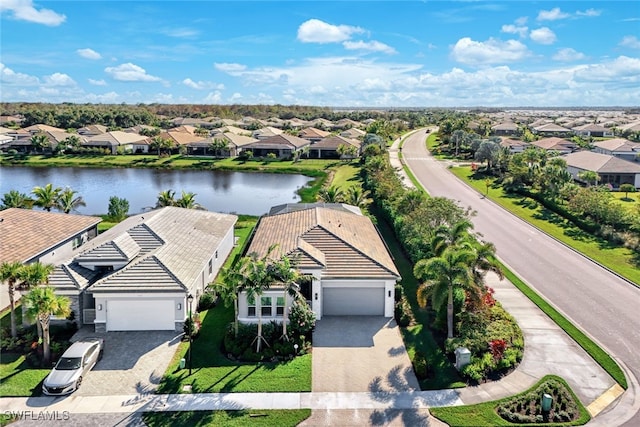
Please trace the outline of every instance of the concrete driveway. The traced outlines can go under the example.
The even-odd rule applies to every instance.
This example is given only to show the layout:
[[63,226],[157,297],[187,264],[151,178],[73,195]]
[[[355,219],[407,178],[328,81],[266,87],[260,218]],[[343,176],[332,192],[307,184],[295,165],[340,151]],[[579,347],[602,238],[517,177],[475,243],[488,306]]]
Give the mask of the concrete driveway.
[[318,321],[313,335],[313,361],[312,392],[389,392],[419,390],[419,385],[407,353],[398,327],[393,319],[376,316],[327,316]]
[[182,334],[169,331],[148,331],[110,332],[99,334],[83,329],[74,336],[73,341],[86,336],[102,336],[105,340],[105,347],[103,359],[83,379],[81,387],[74,394],[82,396],[113,395],[127,395],[141,393],[153,393],[156,389],[179,344]]

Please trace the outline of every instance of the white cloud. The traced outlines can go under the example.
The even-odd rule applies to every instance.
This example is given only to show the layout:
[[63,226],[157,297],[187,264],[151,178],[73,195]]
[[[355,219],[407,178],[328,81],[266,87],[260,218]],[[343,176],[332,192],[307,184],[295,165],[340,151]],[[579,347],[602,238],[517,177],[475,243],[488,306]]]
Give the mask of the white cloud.
[[640,49],[640,41],[636,36],[630,35],[628,35],[623,37],[623,38],[619,44],[621,46],[628,47],[634,49]]
[[591,8],[584,11],[576,11],[576,16],[595,17],[600,16],[602,11]]
[[501,28],[501,32],[506,33],[513,34],[517,34],[521,37],[526,37],[528,31],[528,27],[526,26],[522,26],[511,24],[506,24],[508,25],[503,25]]
[[572,48],[562,48],[557,51],[552,58],[557,61],[566,62],[576,61],[581,60],[587,58],[583,53],[577,51]]
[[14,19],[41,24],[49,26],[57,26],[61,24],[66,20],[66,16],[47,9],[36,9],[31,0],[3,0],[0,3],[0,12],[8,11],[12,12]]
[[546,21],[544,20],[551,21],[569,18],[570,14],[563,12],[557,7],[547,11],[545,10],[540,11],[536,19],[540,21]]
[[556,36],[554,32],[547,27],[541,27],[530,32],[530,36],[531,40],[537,43],[542,44],[548,45],[549,44],[553,44],[556,40]]
[[222,102],[222,95],[220,91],[215,91],[207,94],[207,95],[203,100],[204,103],[213,104],[217,104]]
[[191,38],[197,36],[199,33],[199,31],[194,29],[186,28],[171,28],[173,29],[169,29],[164,33],[167,35],[171,37],[180,38]]
[[472,65],[503,63],[516,61],[524,58],[528,56],[529,52],[526,46],[522,43],[516,40],[510,40],[504,41],[497,39],[491,38],[484,42],[475,41],[468,37],[465,37],[458,40],[451,50],[451,58],[457,62]]
[[82,48],[84,49],[80,49],[76,50],[76,53],[82,57],[87,59],[96,60],[101,59],[102,57],[99,53],[89,48]]
[[523,26],[527,23],[528,19],[529,18],[525,16],[517,18],[515,21],[514,21],[517,26]]
[[158,77],[147,74],[145,69],[132,63],[126,63],[113,67],[109,67],[105,68],[105,72],[110,75],[114,79],[120,81],[129,81],[148,82],[158,81],[162,80]]
[[206,89],[212,89],[214,88],[220,90],[224,89],[224,84],[216,84],[212,82],[204,81],[195,81],[190,78],[186,78],[181,82],[186,86],[199,90]]
[[299,26],[297,36],[298,40],[305,43],[329,43],[342,42],[350,39],[353,34],[357,34],[366,32],[362,28],[344,25],[332,25],[317,19],[310,19]]
[[101,79],[98,80],[89,78],[88,81],[91,84],[97,86],[106,86],[107,84],[105,80]]
[[227,73],[231,75],[237,75],[242,72],[246,70],[247,67],[244,65],[236,63],[215,63],[214,66],[217,70]]
[[7,67],[2,63],[0,63],[0,82],[10,85],[23,86],[30,86],[39,84],[39,79],[36,77],[21,73],[18,73]]
[[395,49],[383,43],[375,41],[366,42],[364,41],[344,41],[343,44],[344,48],[348,50],[364,50],[378,52],[382,52],[388,54],[393,54],[397,53]]
[[62,73],[56,73],[44,77],[44,83],[49,86],[75,86],[76,82],[72,78],[66,74]]
[[624,85],[630,83],[635,84],[637,90],[640,86],[640,58],[632,58],[625,56],[621,56],[606,63],[592,64],[578,69],[575,74],[577,79],[587,82],[597,82],[610,83],[613,85]]

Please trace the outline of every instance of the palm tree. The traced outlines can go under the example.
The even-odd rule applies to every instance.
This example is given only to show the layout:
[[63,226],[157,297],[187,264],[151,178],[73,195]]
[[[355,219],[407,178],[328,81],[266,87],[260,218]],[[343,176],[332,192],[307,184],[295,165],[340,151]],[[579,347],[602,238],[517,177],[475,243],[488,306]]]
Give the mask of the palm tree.
[[57,208],[63,212],[68,214],[72,211],[74,211],[79,207],[87,205],[81,196],[74,197],[78,192],[67,187],[59,194],[57,202]]
[[175,200],[175,191],[169,189],[160,192],[157,199],[156,208],[168,206],[175,206],[176,201]]
[[6,283],[8,287],[8,291],[10,306],[10,314],[11,336],[15,338],[17,336],[17,332],[15,314],[15,292],[21,276],[21,270],[24,266],[19,262],[3,262],[0,266],[0,283]]
[[365,190],[363,191],[361,187],[355,186],[350,186],[345,195],[342,199],[344,202],[365,209],[374,201],[370,197],[370,190]]
[[471,248],[464,248],[448,247],[440,256],[428,259],[423,259],[417,262],[414,268],[414,276],[422,282],[419,286],[417,292],[418,302],[422,307],[426,306],[428,298],[432,298],[435,306],[438,310],[447,299],[447,338],[453,338],[454,326],[453,327],[454,318],[453,295],[454,289],[460,289],[472,294],[478,294],[477,287],[470,266],[474,259],[475,253]]
[[64,148],[70,149],[73,151],[75,151],[79,149],[81,145],[81,139],[76,135],[72,135],[63,140],[64,146]]
[[43,133],[38,133],[34,135],[30,138],[31,145],[37,153],[38,151],[43,152],[46,147],[50,146],[50,142],[47,136]]
[[213,142],[210,143],[208,148],[214,153],[214,156],[222,156],[221,151],[226,149],[228,148],[228,144],[225,140],[218,138],[214,138]]
[[11,190],[7,193],[5,193],[1,201],[2,205],[0,209],[15,208],[22,208],[31,209],[33,205],[33,200],[28,197],[27,195],[16,190]]
[[433,236],[430,242],[430,247],[434,256],[441,256],[446,249],[450,247],[458,247],[464,244],[470,243],[472,240],[472,236],[469,231],[473,229],[473,224],[468,219],[463,219],[451,225],[442,225],[436,228]]
[[38,186],[33,188],[32,192],[35,196],[34,205],[40,207],[49,212],[51,211],[51,209],[56,207],[59,195],[61,191],[60,187],[55,187],[50,183],[43,187]]
[[50,363],[50,339],[49,328],[51,315],[66,317],[71,313],[70,305],[71,301],[68,297],[56,295],[51,287],[48,286],[44,287],[36,287],[23,297],[23,302],[27,308],[27,317],[36,320],[42,331],[43,354],[43,358],[45,366]]
[[[246,263],[245,273],[247,276],[245,286],[245,290],[248,300],[252,299],[257,302],[263,294],[271,285],[269,276],[267,270],[266,256],[259,259],[255,253],[249,255],[249,259]],[[266,342],[262,335],[262,304],[260,300],[260,304],[255,304],[258,308],[258,331],[255,341],[257,341],[256,348],[256,352],[259,353],[261,349],[261,345],[262,341]]]
[[578,178],[582,180],[587,183],[588,186],[595,185],[596,185],[599,180],[600,182],[600,177],[598,173],[594,171],[587,170],[583,170],[585,171],[582,171],[577,174]]
[[326,203],[341,203],[343,200],[343,191],[339,188],[335,186],[329,186],[331,187],[320,189],[318,196],[319,200]]
[[470,266],[474,281],[480,290],[484,289],[485,285],[484,280],[487,272],[492,271],[498,276],[500,280],[504,280],[504,274],[500,265],[496,258],[496,249],[494,244],[489,242],[478,242],[474,247],[474,259]]
[[158,156],[159,158],[163,151],[169,150],[173,147],[173,143],[170,139],[159,136],[155,136],[149,145],[149,149],[157,150]]
[[295,298],[300,296],[300,287],[297,282],[300,279],[301,275],[295,267],[295,263],[287,256],[283,256],[279,260],[269,264],[268,271],[272,280],[282,284],[284,293],[284,308],[282,325],[283,329],[282,335],[282,339],[288,341],[289,339],[287,332],[288,314],[288,296]]
[[239,312],[238,301],[239,295],[246,287],[248,277],[245,273],[248,269],[247,263],[251,262],[251,258],[247,257],[243,257],[238,260],[229,268],[222,270],[222,281],[214,284],[214,288],[216,292],[223,300],[226,306],[233,304],[234,310],[234,336],[238,337],[238,320]]
[[205,209],[200,205],[195,200],[196,193],[182,191],[182,195],[179,199],[175,200],[174,206],[190,209],[201,209],[199,210]]

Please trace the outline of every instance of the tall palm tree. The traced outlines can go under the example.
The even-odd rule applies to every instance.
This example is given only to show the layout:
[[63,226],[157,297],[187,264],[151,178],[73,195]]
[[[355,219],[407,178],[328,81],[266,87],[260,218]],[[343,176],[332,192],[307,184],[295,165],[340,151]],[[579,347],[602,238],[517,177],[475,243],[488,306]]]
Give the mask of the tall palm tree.
[[479,242],[474,245],[474,258],[470,266],[474,281],[481,291],[485,286],[485,280],[486,273],[490,271],[495,273],[499,278],[500,280],[504,279],[504,274],[500,265],[496,258],[496,249],[494,244],[489,242]]
[[175,201],[175,191],[169,189],[160,192],[157,199],[156,208],[168,206],[174,206],[176,202]]
[[73,190],[67,186],[63,191],[61,191],[58,197],[57,204],[57,208],[63,212],[68,214],[72,211],[75,211],[78,207],[87,206],[81,195],[76,197],[77,191]]
[[434,256],[441,256],[442,254],[447,248],[460,246],[464,243],[468,243],[473,240],[473,236],[470,232],[473,228],[473,224],[468,219],[463,219],[451,225],[442,225],[436,228],[433,236],[430,242],[430,247]]
[[46,367],[50,362],[50,339],[49,328],[51,315],[66,317],[71,313],[70,305],[71,301],[68,297],[56,295],[51,287],[47,286],[45,287],[36,287],[23,297],[23,302],[27,308],[27,317],[36,320],[40,326],[42,331],[43,355],[44,363]]
[[208,147],[214,154],[214,156],[222,156],[222,151],[228,148],[228,142],[225,140],[218,138],[214,138],[212,142],[210,143]]
[[[39,262],[28,264],[23,266],[19,273],[20,282],[19,289],[24,290],[32,289],[41,285],[48,285],[49,276],[53,271],[55,267],[51,264],[43,264]],[[37,329],[39,338],[42,338],[43,334],[40,323],[37,323]]]
[[59,195],[61,191],[60,187],[55,187],[50,183],[43,187],[38,186],[33,188],[32,192],[35,196],[34,205],[40,207],[49,212],[51,211],[51,209],[56,207]]
[[247,264],[251,262],[251,258],[247,257],[239,258],[231,267],[222,270],[222,281],[214,284],[214,288],[216,292],[223,300],[226,306],[233,304],[234,310],[234,336],[238,337],[238,320],[239,312],[238,301],[239,295],[246,287],[248,275],[244,273],[249,269]]
[[0,283],[7,283],[10,306],[10,314],[11,336],[15,338],[17,336],[17,332],[15,314],[15,292],[21,276],[21,270],[24,266],[19,262],[3,262],[0,266]]
[[288,297],[294,298],[299,297],[300,286],[298,284],[301,275],[295,267],[295,263],[287,256],[282,256],[280,259],[269,264],[268,271],[272,280],[282,285],[284,294],[284,308],[282,326],[283,330],[282,335],[282,339],[288,341],[289,339],[287,332],[288,314]]
[[28,197],[29,196],[16,190],[10,190],[9,192],[4,194],[1,203],[0,209],[14,208],[18,208],[31,209],[33,206],[33,200]]
[[447,338],[453,338],[454,332],[454,316],[453,295],[454,289],[459,289],[474,295],[478,293],[478,287],[474,279],[470,266],[474,259],[475,253],[471,248],[462,248],[450,247],[445,249],[441,256],[421,260],[416,263],[414,270],[415,277],[422,282],[419,286],[417,292],[418,302],[422,307],[426,306],[428,298],[433,298],[435,306],[439,309],[446,299],[447,303]]
[[247,280],[245,284],[245,289],[248,300],[252,299],[257,302],[260,301],[260,304],[255,304],[258,308],[258,330],[256,338],[256,352],[259,353],[261,349],[261,345],[263,341],[268,344],[262,335],[262,305],[261,298],[265,290],[269,288],[271,284],[267,269],[266,257],[260,258],[254,253],[249,255],[250,259],[246,264],[245,274],[247,275]]

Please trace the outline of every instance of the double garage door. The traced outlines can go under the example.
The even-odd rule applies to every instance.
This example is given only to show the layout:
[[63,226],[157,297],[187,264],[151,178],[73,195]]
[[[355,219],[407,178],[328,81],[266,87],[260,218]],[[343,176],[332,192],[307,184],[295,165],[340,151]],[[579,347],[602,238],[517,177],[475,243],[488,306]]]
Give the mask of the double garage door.
[[174,317],[174,300],[108,300],[107,305],[107,331],[129,331],[152,330],[175,330]]
[[350,288],[330,287],[325,287],[323,290],[323,316],[367,315],[372,316],[384,315],[384,287],[369,288],[365,287]]

